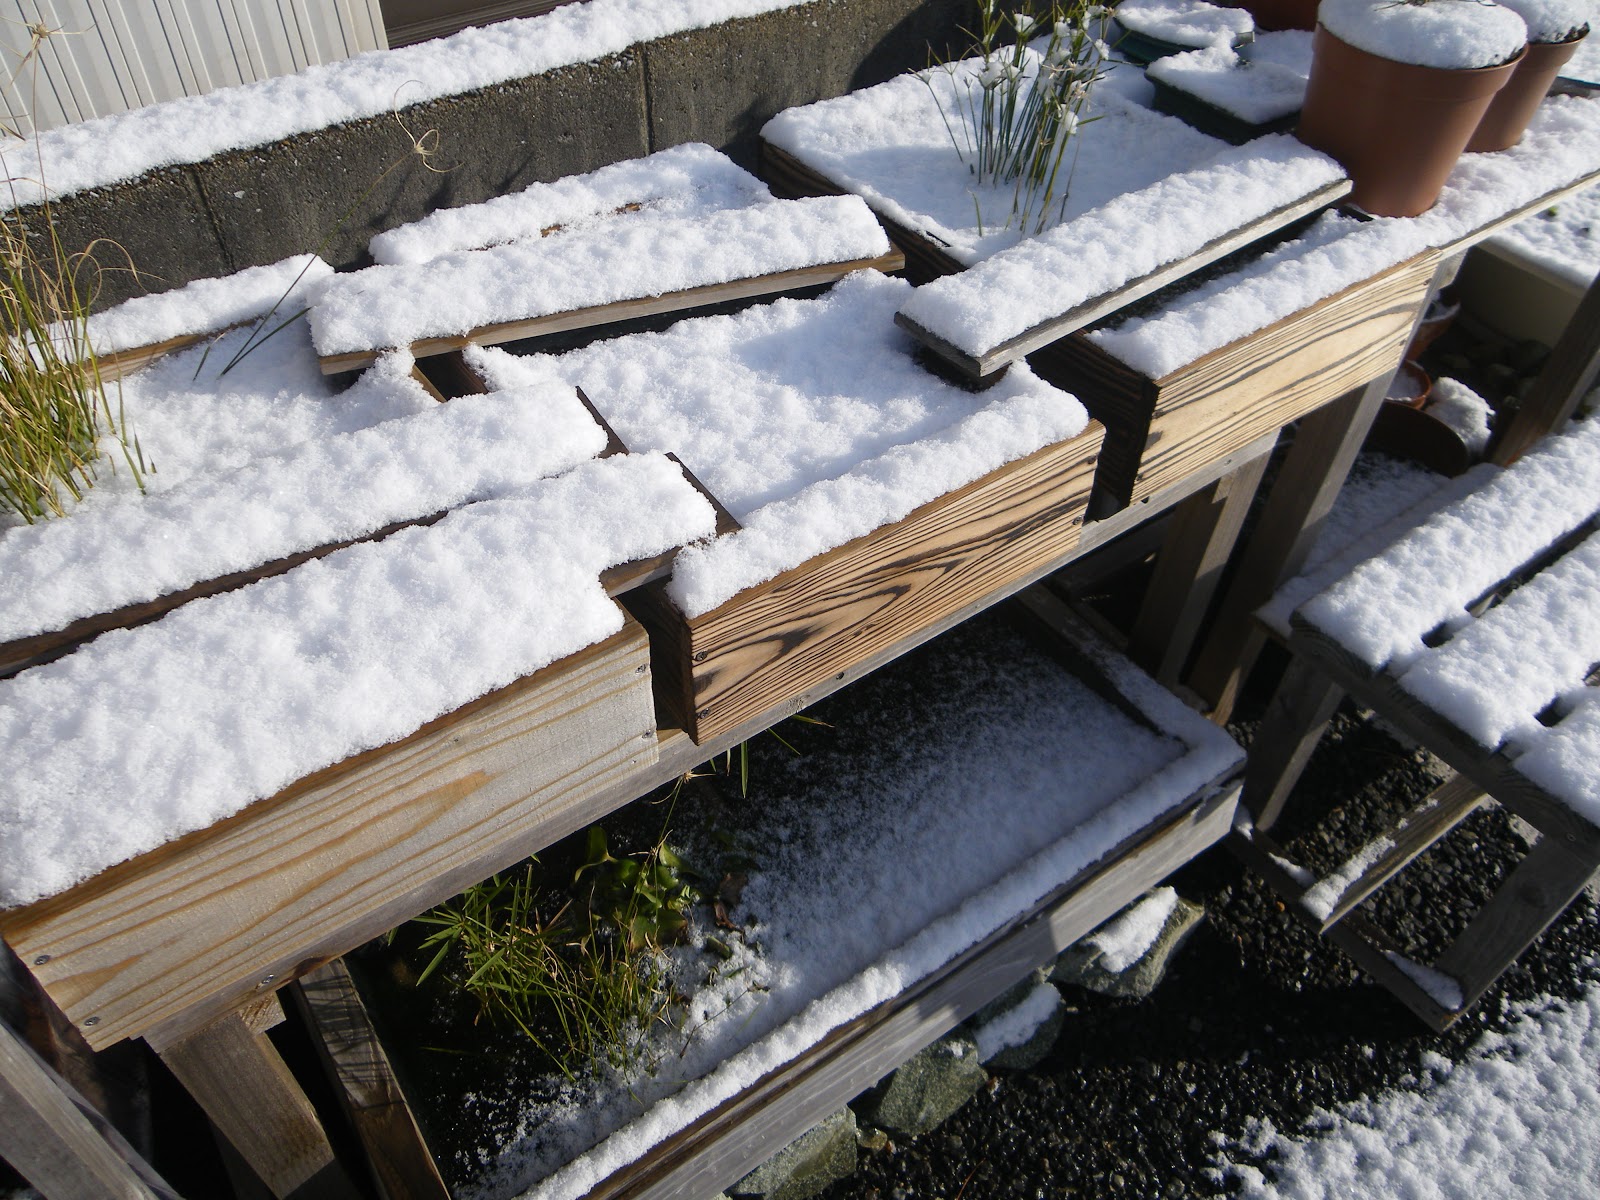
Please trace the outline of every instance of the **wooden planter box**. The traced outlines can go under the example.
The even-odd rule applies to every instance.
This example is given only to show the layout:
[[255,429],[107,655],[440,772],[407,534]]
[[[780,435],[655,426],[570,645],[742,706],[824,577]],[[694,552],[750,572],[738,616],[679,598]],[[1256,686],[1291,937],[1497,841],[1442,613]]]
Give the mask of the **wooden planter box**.
[[705,615],[686,619],[658,584],[629,594],[629,607],[651,632],[653,662],[666,715],[702,743],[784,705],[800,708],[808,690],[898,644],[928,636],[1016,590],[1071,553],[1081,531],[1105,430],[1093,421],[1079,437],[1047,447],[921,507],[905,517],[741,593]]
[[1109,355],[1080,332],[1031,355],[1030,362],[1039,374],[1077,396],[1107,430],[1097,486],[1097,516],[1147,498],[1244,446],[1387,372],[1399,362],[1433,274],[1435,257],[1424,254],[1208,354],[1163,378],[1152,379]]
[[360,944],[545,844],[550,822],[583,807],[586,800],[638,775],[658,756],[648,650],[643,629],[629,619],[620,633],[431,722],[408,737],[314,774],[237,815],[111,869],[64,893],[0,914],[0,933],[94,1049],[157,1030],[180,1017],[185,1027],[233,1008]]

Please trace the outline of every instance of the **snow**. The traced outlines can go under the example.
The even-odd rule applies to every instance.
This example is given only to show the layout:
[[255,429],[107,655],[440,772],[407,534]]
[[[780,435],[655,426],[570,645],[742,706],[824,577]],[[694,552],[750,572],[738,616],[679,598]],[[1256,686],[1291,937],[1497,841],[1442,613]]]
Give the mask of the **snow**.
[[1481,455],[1487,447],[1491,434],[1492,408],[1485,399],[1465,384],[1447,376],[1435,380],[1430,399],[1425,411],[1455,432],[1472,456]]
[[1339,164],[1285,134],[1262,137],[1243,147],[1230,148],[1199,167],[1172,175],[1142,190],[1117,197],[1079,218],[997,254],[963,273],[939,279],[917,290],[900,312],[927,330],[973,356],[982,355],[1033,328],[1204,249],[1209,244],[1345,177]]
[[3,159],[11,186],[0,190],[0,206],[34,203],[45,194],[36,181],[45,180],[52,198],[114,184],[159,168],[203,161],[226,151],[264,146],[281,139],[333,125],[386,115],[401,107],[484,88],[580,63],[595,62],[640,43],[741,18],[798,6],[808,0],[587,0],[536,17],[500,22],[396,50],[371,52],[285,76],[171,101],[52,130],[15,145]]
[[[763,128],[761,136],[845,190],[861,196],[881,216],[922,233],[962,265],[969,265],[1021,240],[1020,230],[1002,228],[1012,203],[1011,187],[975,187],[954,146],[940,106],[955,122],[957,89],[976,61],[955,65],[956,75],[935,69],[778,114]],[[1124,193],[1142,190],[1167,176],[1194,168],[1227,148],[1224,143],[1120,95],[1116,82],[1137,73],[1118,69],[1094,88],[1069,159],[1073,168],[1064,216],[1068,222]]]
[[1008,1049],[1026,1044],[1042,1028],[1062,1005],[1060,993],[1048,982],[1037,983],[1021,1002],[974,1030],[978,1061],[986,1062]]
[[427,262],[453,252],[533,239],[607,224],[634,211],[695,217],[773,199],[765,184],[732,162],[727,156],[703,144],[689,143],[640,158],[616,163],[587,174],[567,177],[551,183],[535,183],[524,190],[476,204],[438,210],[415,222],[377,234],[368,245],[375,262],[386,265]]
[[1530,42],[1564,42],[1589,25],[1593,17],[1593,0],[1496,0],[1500,5],[1510,9],[1522,17],[1527,29],[1527,37]]
[[1389,837],[1378,837],[1364,844],[1360,850],[1335,871],[1317,880],[1302,894],[1300,902],[1305,909],[1320,920],[1325,920],[1342,897],[1357,880],[1385,854],[1392,850],[1395,844]]
[[151,346],[182,336],[211,334],[254,319],[277,308],[273,323],[291,316],[306,307],[306,290],[334,273],[331,267],[315,255],[302,255],[265,266],[250,268],[229,276],[193,281],[182,287],[152,295],[136,297],[90,317],[87,326],[89,342],[98,356]]
[[426,722],[618,631],[623,618],[596,578],[609,565],[657,554],[714,528],[713,510],[673,464],[661,456],[621,456],[589,463],[514,495],[461,508],[432,526],[407,528],[380,542],[360,543],[272,579],[185,606],[146,626],[106,634],[67,657],[0,682],[0,758],[8,765],[0,784],[0,906],[31,902],[190,831],[206,827],[320,768],[405,736]]
[[[1238,761],[1238,748],[1151,683],[1116,672],[1141,708],[1152,702],[1160,735],[1107,703],[998,621],[964,625],[907,661],[856,685],[878,727],[895,729],[893,739],[876,738],[866,771],[850,732],[762,773],[761,803],[700,818],[732,838],[747,834],[760,849],[735,916],[748,934],[732,938],[734,958],[694,992],[686,1037],[669,1032],[655,1073],[585,1081],[555,1105],[521,1100],[527,1089],[501,1099],[520,1134],[469,1195],[500,1198],[524,1188],[541,1200],[575,1197],[845,1023],[894,998],[1073,878],[1133,832],[1148,828],[1185,795]],[[681,839],[696,826],[692,796],[680,797],[675,826]],[[704,980],[703,959],[692,958],[684,970]],[[837,880],[850,880],[848,905],[842,910]],[[691,859],[703,851],[692,839],[683,848]],[[715,854],[708,827],[703,855]]]
[[1565,281],[1574,292],[1586,288],[1600,271],[1600,189],[1591,188],[1517,222],[1488,240],[1488,245],[1514,258],[1530,261],[1552,277]]
[[[462,398],[370,427],[308,442],[232,470],[201,472],[168,490],[127,503],[89,506],[67,518],[16,528],[0,538],[0,642],[64,627],[75,619],[118,609],[317,547],[361,537],[392,523],[415,520],[473,501],[502,494],[577,465],[602,452],[606,436],[571,388],[556,387]],[[409,357],[395,354],[371,369],[396,389],[414,388]]]
[[866,205],[854,195],[768,202],[703,214],[665,215],[645,210],[557,236],[446,255],[423,263],[378,266],[334,277],[324,285],[309,316],[319,355],[405,346],[430,338],[459,336],[484,327],[756,277],[822,264],[873,258],[889,253],[889,241]]
[[1121,973],[1141,959],[1155,943],[1177,906],[1179,898],[1175,890],[1168,886],[1154,889],[1119,915],[1087,936],[1084,943],[1101,952],[1095,964],[1113,974]]
[[744,528],[685,550],[677,560],[668,593],[688,616],[703,615],[739,592],[910,513],[915,508],[1045,446],[1076,436],[1086,427],[1087,415],[1076,399],[1044,383],[1019,363],[998,385],[976,396],[927,372],[911,358],[912,342],[891,320],[911,287],[875,272],[858,272],[815,300],[782,300],[737,314],[682,322],[664,333],[632,335],[560,356],[513,357],[498,350],[482,350],[474,358],[495,386],[528,385],[556,377],[583,388],[629,448],[674,451]]
[[1224,43],[1165,57],[1150,63],[1145,72],[1149,78],[1183,92],[1253,125],[1262,125],[1290,116],[1301,108],[1309,75],[1312,35],[1307,31],[1294,30],[1260,34],[1254,41],[1236,50]]
[[1254,1167],[1234,1165],[1229,1170],[1245,1184],[1240,1194],[1250,1200],[1390,1200],[1396,1197],[1465,1200],[1499,1195],[1524,1200],[1562,1200],[1591,1194],[1600,1176],[1600,1081],[1594,1069],[1600,1058],[1600,988],[1592,988],[1571,1004],[1545,1000],[1522,1007],[1505,1033],[1486,1033],[1459,1065],[1431,1055],[1432,1068],[1423,1089],[1374,1096],[1313,1117],[1308,1135],[1289,1137],[1265,1124],[1259,1134],[1261,1151],[1277,1150],[1270,1178]]
[[1579,45],[1574,55],[1560,71],[1561,78],[1596,84],[1600,84],[1600,39],[1585,38]]
[[1518,53],[1529,38],[1524,20],[1513,9],[1489,2],[1396,3],[1392,0],[1322,0],[1318,10],[1319,21],[1327,30],[1350,45],[1378,56],[1409,64],[1454,69],[1487,67],[1505,63]]
[[1250,35],[1254,30],[1254,22],[1249,12],[1240,8],[1221,7],[1196,0],[1123,0],[1114,10],[1115,20],[1126,30],[1174,45],[1185,46],[1227,45]]

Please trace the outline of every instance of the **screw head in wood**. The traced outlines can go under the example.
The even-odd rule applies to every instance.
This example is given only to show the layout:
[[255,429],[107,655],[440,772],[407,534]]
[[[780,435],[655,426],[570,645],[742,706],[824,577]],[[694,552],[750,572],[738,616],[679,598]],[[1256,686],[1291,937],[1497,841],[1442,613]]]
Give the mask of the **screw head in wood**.
[[51,959],[50,954],[38,954],[33,960],[33,965],[40,966],[47,964]]
[[269,986],[274,982],[276,977],[272,974],[268,974],[261,979],[258,984],[258,987],[264,988]]
[[96,1025],[100,1022],[100,1018],[97,1016],[89,1016],[84,1022],[85,1027],[91,1027]]

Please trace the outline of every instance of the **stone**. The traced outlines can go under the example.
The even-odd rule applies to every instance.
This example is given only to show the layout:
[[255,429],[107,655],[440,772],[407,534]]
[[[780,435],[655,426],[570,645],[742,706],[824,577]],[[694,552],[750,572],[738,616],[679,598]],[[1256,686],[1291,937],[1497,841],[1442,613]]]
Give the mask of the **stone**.
[[[997,1051],[983,1060],[987,1067],[1026,1070],[1038,1065],[1049,1053],[1058,1038],[1065,1021],[1066,1007],[1052,987],[1055,1002],[1048,1015],[1024,1041]],[[1010,1016],[1020,1007],[1032,999],[1041,985],[1047,985],[1049,973],[1047,968],[1038,968],[1017,984],[981,1008],[969,1020],[967,1025],[981,1048],[984,1040],[984,1031]]]
[[978,1059],[977,1046],[971,1037],[956,1030],[924,1048],[871,1090],[861,1104],[861,1112],[868,1121],[893,1133],[915,1136],[931,1131],[953,1114],[987,1084],[988,1073]]
[[833,1114],[778,1152],[727,1190],[729,1197],[762,1197],[766,1200],[804,1200],[855,1171],[857,1159],[857,1126],[854,1112],[847,1107]]
[[1110,997],[1140,999],[1150,994],[1163,978],[1172,956],[1198,925],[1205,913],[1202,907],[1180,897],[1159,933],[1143,956],[1120,972],[1112,972],[1100,965],[1102,950],[1091,945],[1087,937],[1060,954],[1051,973],[1053,981],[1080,986]]

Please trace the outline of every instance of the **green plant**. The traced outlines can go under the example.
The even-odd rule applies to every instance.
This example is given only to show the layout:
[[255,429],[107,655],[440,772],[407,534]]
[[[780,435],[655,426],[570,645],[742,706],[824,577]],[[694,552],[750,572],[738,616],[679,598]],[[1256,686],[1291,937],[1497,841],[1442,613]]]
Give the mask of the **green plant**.
[[[1094,84],[1104,77],[1111,51],[1098,34],[1106,9],[1085,0],[1053,1],[1036,10],[1031,0],[1008,12],[995,0],[980,0],[979,25],[964,61],[942,64],[950,82],[954,112],[947,111],[938,87],[928,81],[957,153],[981,186],[1011,187],[1010,211],[1002,224],[1037,233],[1064,211],[1073,168],[1062,174],[1066,153],[1080,127],[1095,118],[1082,116]],[[980,230],[985,223],[978,191],[973,192]]]

